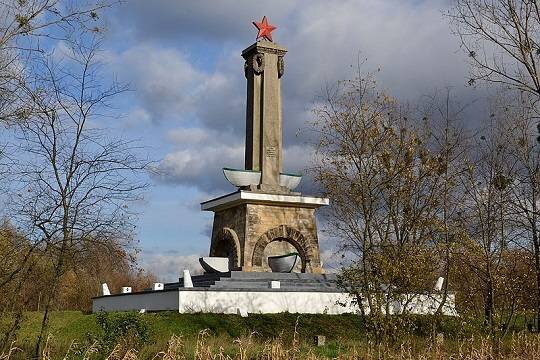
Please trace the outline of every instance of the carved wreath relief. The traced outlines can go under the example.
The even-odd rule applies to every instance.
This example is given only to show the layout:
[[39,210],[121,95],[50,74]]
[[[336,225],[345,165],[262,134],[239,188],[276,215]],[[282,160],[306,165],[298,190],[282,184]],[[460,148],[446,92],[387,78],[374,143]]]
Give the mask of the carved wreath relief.
[[278,74],[278,78],[281,78],[284,73],[284,57],[282,56],[278,56],[277,66]]
[[255,74],[260,75],[264,70],[264,55],[260,53],[256,53],[252,58],[252,66]]
[[[264,59],[264,54],[260,53],[256,53],[252,57],[245,61],[244,66],[244,72],[247,79],[247,77],[250,66],[256,75],[259,75],[263,73],[265,64]],[[277,65],[278,78],[281,78],[284,73],[284,60],[283,56],[278,56]]]
[[264,55],[261,53],[257,53],[245,62],[244,67],[245,76],[247,77],[248,71],[250,67],[251,67],[256,75],[259,75],[263,73],[264,69]]

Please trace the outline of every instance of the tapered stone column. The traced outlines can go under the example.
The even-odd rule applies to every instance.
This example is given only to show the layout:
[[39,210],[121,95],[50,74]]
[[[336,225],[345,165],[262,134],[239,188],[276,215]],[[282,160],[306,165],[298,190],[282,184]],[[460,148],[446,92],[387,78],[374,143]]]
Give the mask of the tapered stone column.
[[283,57],[287,51],[284,47],[268,41],[259,41],[242,51],[242,55],[246,61],[245,66],[245,73],[247,80],[246,135],[245,166],[247,170],[261,171],[261,182],[258,189],[266,191],[282,192],[287,190],[279,186],[279,179],[282,168],[282,121],[280,79],[284,71],[284,64]]

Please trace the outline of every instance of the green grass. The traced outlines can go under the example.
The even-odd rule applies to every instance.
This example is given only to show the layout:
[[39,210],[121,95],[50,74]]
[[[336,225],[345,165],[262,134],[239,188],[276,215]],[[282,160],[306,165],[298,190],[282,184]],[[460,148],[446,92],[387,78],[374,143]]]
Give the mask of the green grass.
[[[296,328],[299,339],[311,341],[315,335],[324,335],[330,341],[340,339],[357,340],[366,339],[366,330],[361,318],[357,315],[346,314],[342,315],[301,314],[303,315],[285,313],[279,314],[252,314],[244,318],[237,315],[213,314],[180,314],[175,312],[144,313],[140,317],[146,321],[152,339],[159,338],[168,338],[173,334],[195,339],[200,331],[207,329],[212,336],[224,336],[232,339],[253,334],[255,338],[265,339],[280,338],[285,341],[291,341]],[[88,334],[95,334],[100,331],[96,320],[97,314],[86,314],[76,311],[60,311],[51,313],[49,333],[57,339],[81,340],[86,338]],[[479,332],[480,322],[475,323],[461,318],[444,317],[439,321],[439,325],[435,332],[444,332],[446,337],[455,338],[468,337]],[[19,341],[34,341],[39,332],[43,313],[38,312],[26,312],[23,322],[18,334]],[[409,326],[407,332],[422,337],[430,336],[433,331],[433,318],[426,316],[410,317]],[[0,330],[3,322],[7,319],[0,319]]]
[[[127,337],[128,341],[136,341],[128,345],[139,350],[140,359],[151,358],[160,351],[167,348],[167,341],[174,335],[181,336],[186,350],[191,353],[195,352],[198,337],[201,331],[206,330],[205,342],[213,349],[223,348],[223,352],[232,354],[238,352],[238,339],[249,345],[250,352],[257,353],[271,340],[290,348],[295,338],[303,353],[311,352],[322,358],[335,358],[353,348],[364,349],[371,345],[367,328],[372,329],[370,324],[364,324],[359,315],[328,315],[266,314],[262,315],[252,314],[245,318],[235,315],[213,314],[183,314],[168,312],[140,314],[130,313],[111,313],[106,316],[109,331],[105,332],[98,324],[98,315],[71,311],[51,312],[49,333],[52,337],[52,358],[62,358],[72,342],[77,343],[80,349],[86,349],[95,341],[100,341],[100,345],[104,352],[111,350],[110,346],[117,343],[122,327],[126,324],[142,323],[145,332],[143,344],[135,338]],[[433,345],[433,335],[440,332],[444,333],[446,349],[455,351],[463,339],[482,337],[486,335],[480,321],[466,321],[462,318],[441,317],[436,319],[428,316],[411,316],[390,319],[391,327],[401,329],[395,341],[386,342],[389,348],[398,348],[405,343],[414,351],[421,351]],[[43,314],[36,312],[26,312],[18,334],[17,346],[23,350],[15,359],[24,359],[31,353],[40,329]],[[313,346],[315,335],[326,335],[326,345],[321,347]],[[0,331],[9,321],[5,318],[0,318]],[[523,331],[524,323],[516,332]],[[107,338],[106,334],[113,334],[112,338]]]
[[[89,331],[97,331],[97,326],[94,315],[85,315],[78,311],[62,311],[60,312],[54,312],[51,314],[50,321],[49,333],[57,339],[68,338],[75,338],[80,339],[86,336]],[[40,330],[43,313],[39,312],[26,312],[23,323],[18,334],[20,340],[34,340],[38,335]]]
[[[332,357],[339,352],[340,345],[364,338],[360,318],[353,315],[299,315],[295,314],[251,315],[245,318],[235,315],[213,314],[181,314],[173,312],[145,313],[139,316],[147,325],[149,332],[149,340],[142,350],[142,354],[154,354],[166,347],[168,341],[172,335],[180,335],[185,341],[187,348],[193,348],[201,331],[208,330],[208,342],[218,347],[223,345],[227,352],[234,348],[233,341],[240,338],[247,342],[250,336],[254,347],[262,346],[266,340],[278,339],[286,344],[291,344],[295,335],[308,348],[316,335],[326,335],[328,345],[317,349],[318,354]],[[49,330],[54,346],[54,353],[60,355],[64,353],[73,341],[87,347],[93,338],[99,337],[101,330],[97,322],[97,314],[85,314],[75,311],[51,312]],[[18,334],[17,345],[29,354],[31,350],[39,333],[43,314],[39,312],[26,312]],[[0,319],[0,326],[7,320]]]
[[[347,338],[358,339],[362,337],[360,317],[352,315],[302,315],[290,314],[258,315],[254,314],[245,318],[235,315],[213,314],[180,314],[172,312],[163,312],[159,313],[149,313],[142,316],[147,322],[152,338],[167,338],[174,334],[195,339],[201,330],[208,329],[212,336],[223,336],[233,339],[253,333],[255,337],[267,339],[280,337],[285,340],[291,340],[298,320],[297,332],[301,339],[310,339],[316,335],[324,335],[329,339]],[[88,315],[75,311],[52,312],[50,319],[49,333],[56,339],[82,340],[90,333],[95,333],[99,331],[95,314]],[[43,313],[27,312],[18,335],[20,341],[32,341],[38,336]]]

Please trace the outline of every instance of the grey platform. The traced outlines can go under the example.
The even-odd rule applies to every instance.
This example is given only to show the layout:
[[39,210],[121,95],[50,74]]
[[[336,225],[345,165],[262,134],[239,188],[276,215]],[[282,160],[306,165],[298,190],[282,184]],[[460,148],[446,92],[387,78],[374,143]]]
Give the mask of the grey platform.
[[[232,271],[232,272],[212,274],[207,274],[192,276],[193,289],[203,289],[227,291],[234,291],[238,290],[247,291],[262,291],[266,290],[277,291],[336,292],[343,292],[343,290],[338,288],[335,274],[288,273],[256,272],[252,272]],[[181,277],[178,282],[168,283],[164,284],[164,290],[173,290],[183,288],[183,280]],[[269,285],[270,281],[280,281],[280,289],[269,289]]]

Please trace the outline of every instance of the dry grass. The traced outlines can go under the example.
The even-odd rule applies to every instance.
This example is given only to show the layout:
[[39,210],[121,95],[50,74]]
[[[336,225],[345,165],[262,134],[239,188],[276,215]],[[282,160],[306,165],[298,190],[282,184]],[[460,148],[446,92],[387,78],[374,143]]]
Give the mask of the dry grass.
[[[126,348],[124,343],[118,343],[110,353],[102,354],[96,344],[92,344],[82,351],[77,353],[71,350],[76,348],[76,343],[72,344],[65,355],[58,357],[53,356],[54,339],[48,338],[42,354],[42,360],[60,359],[65,360],[76,359],[137,360],[141,359],[166,360],[192,359],[199,360],[246,360],[250,359],[273,360],[296,359],[300,360],[335,359],[345,360],[360,359],[371,360],[380,359],[403,360],[437,360],[448,359],[477,360],[506,359],[510,360],[527,359],[540,359],[540,336],[531,334],[515,335],[504,340],[495,340],[488,338],[473,338],[456,342],[436,341],[421,345],[409,341],[396,346],[366,342],[340,349],[340,353],[336,355],[325,353],[324,349],[299,343],[296,336],[290,344],[286,344],[280,339],[275,339],[264,342],[257,341],[253,335],[237,339],[229,344],[221,344],[205,330],[200,332],[195,343],[189,346],[182,336],[173,335],[168,341],[166,349],[150,355],[132,348]],[[22,358],[21,350],[13,343],[8,351],[0,356],[0,360],[12,360]]]

